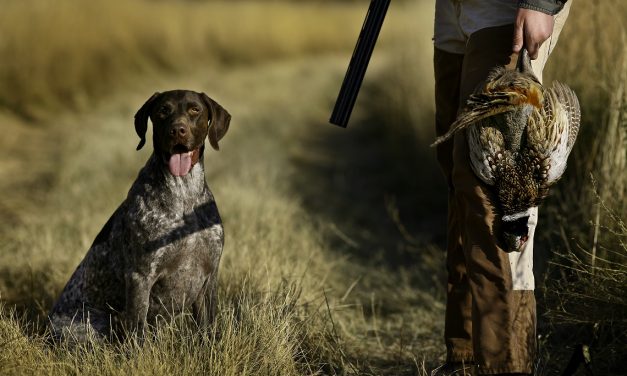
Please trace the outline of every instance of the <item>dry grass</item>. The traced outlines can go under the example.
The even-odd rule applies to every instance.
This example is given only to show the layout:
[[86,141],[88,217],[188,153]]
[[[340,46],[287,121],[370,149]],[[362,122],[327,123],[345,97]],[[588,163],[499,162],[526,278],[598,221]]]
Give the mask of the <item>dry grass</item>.
[[[201,18],[167,1],[148,8],[144,2],[125,3],[118,15],[115,2],[87,4],[85,19],[70,27],[72,2],[54,7],[43,2],[36,4],[59,17],[40,17],[39,22],[55,25],[38,63],[15,60],[10,86],[15,86],[15,102],[2,101],[12,113],[2,115],[16,135],[4,142],[2,178],[0,285],[3,303],[0,336],[0,374],[170,374],[174,372],[186,374],[414,374],[436,363],[443,352],[439,342],[442,311],[440,276],[432,270],[442,270],[438,250],[429,245],[430,238],[412,244],[403,238],[387,212],[395,200],[399,209],[413,196],[398,188],[399,177],[381,165],[363,163],[383,157],[394,160],[393,141],[380,145],[371,120],[346,132],[325,124],[365,10],[364,4],[204,3],[184,3],[199,12],[212,8],[226,18],[198,26],[211,32],[213,38],[230,40],[197,56],[208,68],[171,58],[177,50],[197,46],[193,39],[188,46],[169,46],[182,38],[175,27],[184,23],[174,12]],[[150,92],[181,86],[209,92],[235,116],[220,153],[206,155],[208,177],[225,222],[227,241],[220,273],[220,306],[215,332],[205,335],[195,332],[192,326],[175,321],[156,330],[156,337],[144,344],[98,345],[88,351],[75,352],[46,346],[41,334],[46,312],[104,222],[119,203],[148,152],[136,153],[131,120],[134,111]],[[430,18],[431,6],[407,8],[399,4],[381,38],[388,41],[410,29],[413,18]],[[110,49],[121,51],[120,63],[92,70],[93,57]],[[54,76],[47,76],[45,65],[66,47],[66,62]],[[237,33],[219,30],[236,11],[245,19]],[[61,99],[80,109],[85,102],[93,108],[78,114],[56,112]],[[124,81],[118,98],[101,93],[98,85],[113,85],[118,79]],[[338,180],[340,174],[361,175],[365,177],[377,175],[366,187],[356,187],[362,181]],[[159,25],[140,21],[142,12],[174,19]],[[360,153],[342,159],[332,144],[339,143]],[[9,11],[36,18],[36,12],[10,2]],[[38,89],[20,68],[32,63],[31,76],[41,78]],[[110,36],[105,16],[117,19],[120,26]],[[13,30],[23,40],[36,37],[37,32]],[[154,33],[162,50],[144,44]],[[370,82],[385,64],[374,61]],[[24,124],[20,115],[44,120]],[[74,45],[64,43],[65,37],[82,39]],[[32,105],[16,100],[34,95]],[[333,56],[341,45],[346,48],[340,58]],[[382,44],[379,55],[396,46]],[[272,22],[260,22],[259,15],[267,15]],[[160,31],[174,21],[174,30]],[[260,35],[258,25],[271,27]],[[367,120],[367,110],[355,115]],[[283,64],[271,61],[288,58]]]
[[[599,8],[599,15],[595,15],[594,25],[605,25],[583,41],[594,47],[594,53],[586,53],[587,65],[580,64],[580,73],[571,81],[582,90],[584,117],[583,132],[571,164],[568,183],[561,187],[554,201],[551,222],[554,226],[553,238],[561,240],[548,278],[545,293],[547,316],[553,328],[553,337],[546,340],[557,348],[572,349],[576,345],[587,346],[591,349],[592,369],[601,374],[623,374],[627,366],[624,355],[627,350],[627,322],[625,318],[627,303],[624,287],[627,281],[627,129],[627,32],[624,20],[627,15],[627,6],[622,1]],[[584,29],[589,26],[581,20],[577,25]],[[564,66],[566,71],[572,68],[572,62]],[[557,351],[553,358],[561,359]]]
[[154,74],[166,71],[183,73],[201,64],[210,67],[220,64],[238,64],[350,48],[356,37],[365,11],[351,4],[333,3],[300,3],[262,2],[190,1],[186,2],[135,0],[90,1],[68,0],[53,2],[42,0],[4,1],[0,19],[0,55],[4,57],[0,65],[0,108],[26,116],[41,119],[51,111],[84,108],[93,100],[120,88],[123,83],[132,84],[138,74]]
[[[367,5],[362,2],[229,2],[120,0],[83,2],[5,1],[0,16],[0,54],[13,57],[0,63],[0,120],[9,132],[0,141],[0,298],[0,374],[20,374],[300,374],[422,374],[442,358],[443,254],[437,245],[444,243],[446,190],[429,144],[433,138],[431,43],[432,3],[394,3],[348,131],[325,125]],[[198,334],[193,325],[178,317],[156,330],[155,337],[143,344],[97,345],[92,350],[76,352],[47,346],[41,334],[46,312],[104,222],[122,199],[149,151],[136,152],[131,120],[134,111],[151,92],[178,87],[207,91],[235,116],[220,152],[206,155],[208,178],[225,222],[227,241],[220,271],[219,312],[214,332]],[[566,176],[544,207],[541,248],[557,249],[563,267],[550,272],[548,292],[543,305],[550,311],[550,333],[543,325],[543,374],[562,368],[572,346],[585,341],[596,327],[593,356],[614,354],[624,336],[624,318],[600,313],[619,312],[624,305],[625,179],[625,73],[617,69],[621,51],[615,48],[626,10],[622,0],[591,3],[576,1],[544,80],[560,79],[577,89],[584,112],[583,130]],[[580,309],[594,295],[606,310]],[[597,182],[596,195],[589,176],[592,171]]]
[[[313,368],[307,369],[308,361],[315,355],[310,353],[312,349],[304,348],[301,343],[305,337],[307,326],[302,325],[305,311],[296,305],[299,295],[299,289],[289,286],[262,294],[253,286],[243,285],[240,291],[230,291],[227,299],[223,298],[215,326],[209,334],[199,331],[190,320],[178,317],[162,323],[141,345],[132,340],[118,345],[99,343],[90,343],[84,348],[49,347],[40,336],[32,338],[24,330],[27,324],[4,312],[0,318],[0,337],[3,341],[3,351],[0,357],[0,373],[21,375],[26,374],[99,374],[170,375],[174,374],[221,375],[261,374],[268,375],[296,375],[306,373],[315,373]],[[314,368],[317,363],[311,362],[309,366]]]
[[[5,328],[0,341],[19,344],[9,346],[0,359],[0,373],[70,374],[74,373],[139,374],[172,374],[173,370],[187,374],[291,374],[314,373],[325,363],[336,363],[335,359],[315,356],[325,344],[326,322],[318,311],[323,301],[322,287],[334,264],[320,264],[326,258],[319,230],[293,199],[285,196],[285,190],[276,189],[278,176],[270,163],[235,169],[239,173],[225,176],[230,164],[241,167],[241,151],[229,149],[229,140],[249,148],[255,139],[245,139],[260,125],[267,130],[271,119],[260,121],[250,115],[234,121],[233,128],[222,147],[223,153],[207,156],[209,179],[218,199],[229,234],[221,271],[220,308],[217,331],[219,339],[202,337],[184,325],[166,325],[157,331],[157,337],[145,346],[126,344],[119,348],[98,345],[95,350],[77,353],[61,349],[50,351],[34,329],[6,318],[1,322]],[[133,112],[123,103],[117,103],[111,108],[63,124],[76,130],[71,141],[65,143],[52,189],[46,196],[44,208],[40,207],[30,215],[22,215],[23,224],[4,236],[6,241],[0,260],[2,300],[26,316],[30,324],[41,323],[54,298],[88,247],[94,234],[120,201],[146,155],[133,152],[130,121]],[[259,87],[255,69],[244,76],[222,79],[239,94],[249,85]],[[234,113],[245,112],[228,93],[222,93],[221,102]],[[280,147],[284,140],[256,142],[256,150]],[[318,337],[317,341],[301,344],[307,338]],[[81,130],[79,126],[88,121],[90,126]],[[29,357],[21,357],[22,351],[28,351]],[[134,97],[134,102],[141,103],[142,98]]]

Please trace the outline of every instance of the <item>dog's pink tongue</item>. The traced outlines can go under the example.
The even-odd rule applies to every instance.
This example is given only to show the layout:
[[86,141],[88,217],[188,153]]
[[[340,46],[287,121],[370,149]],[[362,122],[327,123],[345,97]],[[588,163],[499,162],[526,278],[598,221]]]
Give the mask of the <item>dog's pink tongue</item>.
[[191,169],[191,157],[193,152],[187,152],[189,153],[174,154],[170,157],[168,165],[170,171],[173,176],[184,176],[188,174]]

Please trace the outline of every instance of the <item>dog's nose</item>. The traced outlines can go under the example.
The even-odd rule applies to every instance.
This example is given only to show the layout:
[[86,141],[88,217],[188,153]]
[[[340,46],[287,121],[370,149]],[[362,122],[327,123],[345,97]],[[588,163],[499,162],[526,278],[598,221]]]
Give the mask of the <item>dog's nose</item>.
[[185,125],[181,124],[175,124],[170,130],[170,135],[174,137],[175,136],[183,137],[185,136],[187,132],[187,128]]

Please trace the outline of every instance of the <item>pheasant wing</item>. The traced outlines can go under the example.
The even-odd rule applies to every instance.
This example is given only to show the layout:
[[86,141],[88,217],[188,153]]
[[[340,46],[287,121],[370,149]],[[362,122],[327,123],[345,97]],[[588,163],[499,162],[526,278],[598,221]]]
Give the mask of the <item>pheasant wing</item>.
[[581,115],[580,105],[577,97],[573,90],[566,85],[559,82],[554,82],[553,85],[552,90],[556,95],[558,100],[562,105],[567,114],[568,120],[568,151],[572,150],[575,141],[580,127]]
[[529,146],[537,161],[542,163],[542,185],[548,187],[557,181],[562,175],[566,167],[566,162],[575,140],[579,128],[580,116],[579,104],[575,95],[567,86],[559,83],[554,83],[551,89],[545,89],[544,96],[544,104],[541,110],[530,118],[527,129],[527,133],[529,141]]
[[500,174],[504,170],[504,166],[508,161],[507,155],[511,154],[506,149],[504,137],[500,130],[489,123],[489,119],[484,119],[479,121],[473,126],[468,129],[468,142],[471,166],[476,176],[486,184],[491,186],[496,184]]

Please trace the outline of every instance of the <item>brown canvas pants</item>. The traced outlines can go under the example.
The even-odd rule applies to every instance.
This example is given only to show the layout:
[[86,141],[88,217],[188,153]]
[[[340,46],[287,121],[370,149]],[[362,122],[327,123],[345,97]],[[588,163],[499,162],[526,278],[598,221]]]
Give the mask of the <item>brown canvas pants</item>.
[[[531,280],[521,285],[512,258],[521,254],[511,255],[502,250],[497,244],[495,236],[498,232],[499,220],[495,217],[493,204],[489,199],[489,191],[475,176],[470,166],[468,148],[464,133],[458,133],[455,138],[438,146],[437,157],[449,186],[448,206],[447,253],[448,286],[445,325],[445,339],[447,350],[447,361],[475,362],[481,374],[516,373],[532,373],[536,349],[535,329],[536,320],[532,273]],[[436,47],[434,56],[436,109],[436,133],[440,135],[445,133],[453,122],[462,103],[486,77],[489,71],[497,65],[514,65],[517,57],[511,55],[513,24],[480,29],[469,36],[463,54],[447,52]],[[557,16],[552,39],[544,43],[537,60],[533,62],[535,72],[540,79],[544,63],[556,41],[568,13],[567,8]],[[530,246],[524,250],[529,258],[533,249],[533,238],[529,237]]]

